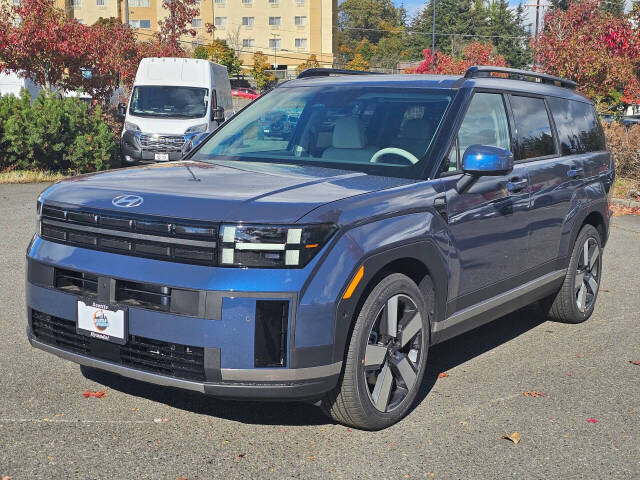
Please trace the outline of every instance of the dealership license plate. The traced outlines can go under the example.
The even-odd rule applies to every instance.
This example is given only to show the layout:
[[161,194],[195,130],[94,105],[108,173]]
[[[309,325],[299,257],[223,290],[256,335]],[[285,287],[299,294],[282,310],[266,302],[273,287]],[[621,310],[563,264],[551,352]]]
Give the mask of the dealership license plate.
[[90,300],[79,300],[77,303],[77,329],[78,333],[98,339],[121,344],[125,344],[127,337],[127,309],[119,306],[101,303]]
[[156,161],[168,161],[169,159],[169,154],[167,153],[155,153],[155,157],[154,157]]

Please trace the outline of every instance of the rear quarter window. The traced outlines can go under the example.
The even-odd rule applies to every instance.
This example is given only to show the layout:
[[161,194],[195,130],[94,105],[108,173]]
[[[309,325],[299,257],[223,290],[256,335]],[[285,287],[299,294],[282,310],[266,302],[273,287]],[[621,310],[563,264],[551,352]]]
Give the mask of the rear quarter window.
[[573,100],[551,97],[548,101],[554,120],[559,139],[561,154],[565,155],[578,154],[596,151],[605,150],[605,139],[602,127],[598,120],[594,107],[590,104]]
[[545,104],[544,99],[540,98],[520,96],[513,95],[510,100],[516,127],[516,159],[525,159],[545,156],[555,154],[555,146],[550,122]]

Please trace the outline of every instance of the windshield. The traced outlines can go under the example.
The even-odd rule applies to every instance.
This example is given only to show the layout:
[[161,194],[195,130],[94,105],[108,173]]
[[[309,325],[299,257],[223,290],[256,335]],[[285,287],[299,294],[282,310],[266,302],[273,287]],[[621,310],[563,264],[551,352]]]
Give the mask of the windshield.
[[175,86],[136,86],[133,91],[131,100],[130,111],[131,115],[151,117],[161,117],[200,118],[206,116],[208,103],[208,89],[191,87]]
[[191,158],[205,161],[233,160],[309,164],[411,178],[420,170],[428,149],[453,95],[453,91],[444,89],[416,89],[328,86],[279,87],[258,100],[234,117],[204,144]]

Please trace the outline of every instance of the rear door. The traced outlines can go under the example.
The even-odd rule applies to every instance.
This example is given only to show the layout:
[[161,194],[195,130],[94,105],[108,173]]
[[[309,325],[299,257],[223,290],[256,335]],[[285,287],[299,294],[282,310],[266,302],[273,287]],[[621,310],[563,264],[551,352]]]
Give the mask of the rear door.
[[[604,149],[604,136],[592,105],[584,102],[555,97],[547,97],[546,101],[552,128],[555,132],[555,144],[556,154],[550,158],[531,158],[529,169],[532,191],[532,200],[529,267],[543,274],[562,268],[566,261],[560,249],[563,232],[567,233],[565,226],[570,221],[587,178],[599,176],[602,163],[608,168],[608,156]],[[527,117],[526,112],[522,112],[522,122],[528,122],[527,128],[533,128],[537,126],[532,118]],[[519,107],[520,98],[513,96],[511,102],[515,112]],[[527,154],[527,146],[523,144],[523,154]]]
[[475,92],[472,98],[448,158],[449,165],[442,177],[445,189],[449,229],[453,245],[450,262],[459,266],[451,270],[455,277],[450,280],[448,315],[519,285],[516,277],[526,264],[527,250],[529,193],[527,164],[516,165],[509,175],[492,177],[488,176],[481,177],[467,192],[461,194],[456,191],[456,183],[461,178],[460,162],[467,147],[474,144],[488,145],[512,150],[510,130],[505,99],[501,93],[489,92]]

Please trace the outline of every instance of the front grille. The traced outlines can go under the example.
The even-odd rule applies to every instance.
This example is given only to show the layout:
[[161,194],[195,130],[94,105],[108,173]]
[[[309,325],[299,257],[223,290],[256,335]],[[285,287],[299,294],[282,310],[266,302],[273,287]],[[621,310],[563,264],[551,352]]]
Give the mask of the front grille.
[[204,364],[204,348],[159,341],[137,336],[130,335],[126,345],[118,345],[78,334],[76,330],[75,322],[48,315],[33,309],[32,314],[32,332],[39,341],[74,353],[85,355],[136,369],[172,377],[196,381],[205,381]]
[[151,219],[140,216],[117,214],[110,212],[90,212],[66,209],[43,205],[40,234],[42,238],[55,242],[126,255],[145,257],[183,263],[206,265],[214,265],[216,261],[216,242],[219,225],[205,222],[157,219]]
[[165,135],[141,134],[139,138],[143,150],[151,152],[181,152],[185,141],[184,136],[180,135]]
[[171,288],[166,286],[151,284],[147,283],[116,280],[116,302],[146,308],[150,308],[165,311],[169,311],[171,306]]

